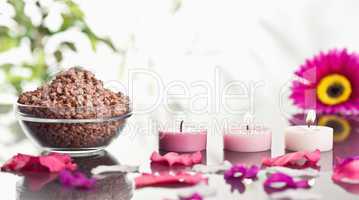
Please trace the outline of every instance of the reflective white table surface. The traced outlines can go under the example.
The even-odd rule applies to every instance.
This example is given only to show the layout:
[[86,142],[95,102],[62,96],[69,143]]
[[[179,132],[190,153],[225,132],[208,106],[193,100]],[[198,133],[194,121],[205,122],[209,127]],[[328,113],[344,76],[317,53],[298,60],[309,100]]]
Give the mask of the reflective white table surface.
[[[133,178],[139,174],[117,175],[101,180],[93,191],[70,190],[62,188],[57,182],[51,182],[45,183],[40,191],[31,191],[29,182],[26,178],[7,173],[0,173],[0,183],[1,199],[19,199],[23,200],[30,199],[140,199],[173,199],[177,196],[178,188],[151,187],[135,190],[133,188]],[[127,127],[123,133],[101,154],[92,156],[75,158],[75,160],[79,165],[81,170],[88,171],[93,167],[102,164],[112,164],[119,163],[133,165],[140,165],[141,172],[149,172],[151,169],[149,161],[150,156],[153,151],[158,151],[158,129],[151,126],[155,117],[146,115],[134,115],[127,121]],[[320,163],[321,167],[320,176],[316,178],[314,186],[307,191],[322,195],[322,199],[333,199],[350,200],[359,198],[359,185],[340,186],[332,182],[331,177],[334,162],[336,157],[344,157],[348,156],[359,155],[359,126],[358,119],[356,116],[355,123],[351,123],[351,131],[349,134],[336,138],[333,151],[326,152],[322,153],[322,157]],[[254,164],[260,164],[263,157],[276,156],[285,153],[284,147],[283,132],[284,128],[288,125],[288,120],[281,117],[267,117],[273,119],[265,124],[272,129],[273,134],[272,151],[253,153],[242,153],[226,151],[223,150],[223,133],[210,126],[215,126],[212,120],[207,120],[209,128],[208,133],[207,150],[202,152],[207,164],[214,164],[223,162],[223,160],[227,160],[233,163]],[[209,180],[208,185],[217,189],[217,195],[207,199],[270,199],[263,189],[263,181],[259,180],[247,185],[240,193],[237,189],[231,192],[231,185],[227,184],[222,175],[208,175]],[[18,153],[40,154],[41,150],[37,148],[27,139],[22,136],[7,136],[3,135],[1,143],[0,158],[1,165],[14,154]],[[51,180],[44,175],[39,179]],[[337,131],[341,131],[340,126]]]

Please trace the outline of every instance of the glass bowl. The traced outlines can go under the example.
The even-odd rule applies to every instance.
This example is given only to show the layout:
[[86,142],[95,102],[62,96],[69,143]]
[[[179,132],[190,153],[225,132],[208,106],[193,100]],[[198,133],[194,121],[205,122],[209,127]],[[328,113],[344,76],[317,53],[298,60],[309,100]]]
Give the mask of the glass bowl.
[[[84,154],[96,152],[102,150],[112,142],[122,131],[126,124],[126,120],[133,114],[130,111],[122,115],[107,117],[103,114],[116,108],[107,107],[69,108],[62,108],[38,106],[27,105],[16,103],[14,107],[15,114],[23,130],[27,136],[31,140],[46,151],[55,152],[74,154]],[[72,112],[71,116],[79,114],[78,119],[69,119],[68,114],[67,113]]]

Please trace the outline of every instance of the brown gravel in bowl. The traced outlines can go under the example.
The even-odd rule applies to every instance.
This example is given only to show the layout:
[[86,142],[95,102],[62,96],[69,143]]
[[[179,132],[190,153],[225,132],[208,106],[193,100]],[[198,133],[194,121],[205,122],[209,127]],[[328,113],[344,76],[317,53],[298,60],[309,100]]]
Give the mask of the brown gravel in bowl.
[[[44,85],[33,91],[25,92],[19,96],[18,103],[31,106],[31,107],[20,106],[20,112],[33,117],[52,119],[88,119],[109,118],[123,115],[129,112],[129,98],[121,93],[116,93],[104,88],[103,82],[95,78],[94,74],[89,71],[76,67],[74,67],[60,73],[49,83]],[[52,123],[23,121],[23,125],[42,146],[50,148],[85,148],[106,146],[117,134],[120,127],[124,125],[124,120],[117,120],[113,121],[109,121],[93,123]]]
[[66,71],[60,73],[48,84],[46,84],[34,91],[25,92],[19,96],[18,103],[35,106],[39,106],[39,108],[27,111],[38,117],[61,119],[87,119],[103,117],[110,117],[122,115],[129,111],[129,98],[121,93],[116,93],[104,88],[102,81],[96,79],[93,73],[84,69],[73,67]]

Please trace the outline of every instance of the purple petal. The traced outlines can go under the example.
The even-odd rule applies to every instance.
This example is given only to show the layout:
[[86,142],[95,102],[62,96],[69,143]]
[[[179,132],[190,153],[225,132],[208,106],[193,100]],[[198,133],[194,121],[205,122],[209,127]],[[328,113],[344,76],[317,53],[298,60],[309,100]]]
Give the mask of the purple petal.
[[[284,188],[289,187],[293,187],[295,186],[295,182],[294,182],[293,178],[283,173],[274,173],[268,177],[264,183],[264,186],[276,189]],[[281,188],[280,185],[283,185]]]
[[83,173],[79,172],[75,172],[73,173],[67,170],[64,170],[60,172],[59,177],[59,182],[63,185],[67,187],[83,189],[90,189],[95,185],[96,181],[95,179],[91,178],[87,178]]
[[274,173],[268,177],[264,183],[264,187],[267,189],[270,189],[279,191],[284,190],[290,188],[294,189],[301,188],[310,188],[310,186],[308,180],[304,180],[306,179],[296,181],[290,176],[286,174],[282,173]]
[[260,170],[258,166],[254,165],[250,167],[247,171],[244,177],[244,178],[255,179],[257,178],[257,175],[259,171]]
[[226,179],[226,183],[230,185],[231,187],[231,192],[234,193],[232,192],[237,191],[242,194],[243,193],[245,192],[246,188],[243,182],[241,181],[240,181],[233,179]]
[[307,180],[300,180],[296,182],[295,181],[296,187],[297,188],[302,188],[307,189],[305,188],[310,188],[309,181]]
[[62,185],[67,186],[71,186],[72,184],[73,179],[70,171],[66,170],[64,170],[60,172],[59,176],[59,180]]
[[234,165],[224,173],[224,177],[226,180],[229,179],[237,179],[241,180],[245,178],[251,179],[255,179],[257,178],[257,174],[259,170],[259,167],[254,165],[249,168],[245,167],[246,166],[239,164],[235,164],[237,165]]

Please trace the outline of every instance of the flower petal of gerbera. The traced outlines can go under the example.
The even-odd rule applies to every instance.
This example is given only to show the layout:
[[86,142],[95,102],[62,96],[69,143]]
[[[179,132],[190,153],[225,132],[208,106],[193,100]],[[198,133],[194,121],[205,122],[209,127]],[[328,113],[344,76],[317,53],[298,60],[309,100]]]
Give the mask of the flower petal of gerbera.
[[[298,77],[292,83],[291,92],[290,97],[295,105],[303,109],[315,109],[319,113],[333,113],[352,114],[356,114],[359,112],[358,101],[357,101],[359,93],[354,90],[359,84],[358,80],[359,74],[358,68],[359,64],[359,55],[354,52],[349,52],[345,49],[333,49],[326,52],[321,52],[304,62],[294,74]],[[350,94],[350,96],[335,102],[328,102],[323,100],[317,93],[319,87],[323,80],[332,75],[340,75],[346,79],[352,87],[344,87],[343,90],[347,92],[341,94]],[[332,100],[336,98],[331,98]]]

